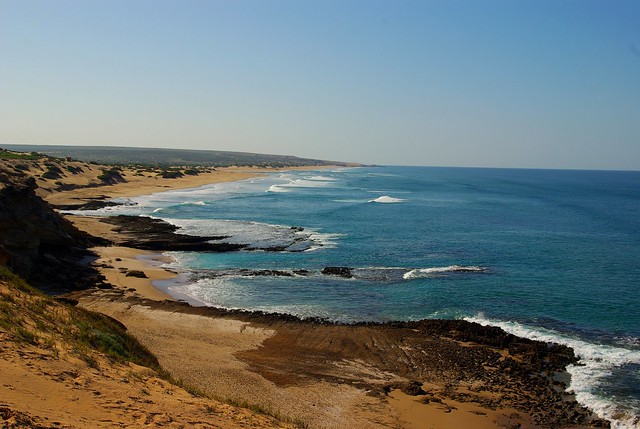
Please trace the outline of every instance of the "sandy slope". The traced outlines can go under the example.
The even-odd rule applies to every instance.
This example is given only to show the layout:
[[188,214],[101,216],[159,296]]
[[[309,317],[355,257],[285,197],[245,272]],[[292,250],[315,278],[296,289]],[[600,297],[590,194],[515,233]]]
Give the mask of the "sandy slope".
[[[35,339],[24,340],[16,337],[12,326],[0,325],[0,428],[47,427],[83,428],[138,427],[207,428],[217,427],[230,428],[262,427],[294,427],[271,417],[209,399],[197,397],[159,377],[152,369],[130,363],[116,361],[98,352],[85,351],[80,355],[76,344],[55,333],[64,330],[65,321],[69,321],[70,309],[45,297],[31,296],[12,287],[0,280],[0,301],[5,322],[11,310],[17,310]],[[28,309],[34,309],[49,321],[45,324],[29,317]],[[80,359],[88,353],[92,359]]]

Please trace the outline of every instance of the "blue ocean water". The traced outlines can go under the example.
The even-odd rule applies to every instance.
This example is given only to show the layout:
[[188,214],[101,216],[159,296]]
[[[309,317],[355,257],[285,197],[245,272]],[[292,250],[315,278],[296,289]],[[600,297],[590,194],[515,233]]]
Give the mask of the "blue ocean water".
[[[187,281],[170,287],[170,292],[208,305],[282,312],[345,321],[380,321],[431,318],[461,318],[494,325],[523,336],[572,345],[586,365],[571,367],[571,387],[578,400],[613,422],[615,427],[639,427],[640,397],[640,172],[529,170],[407,167],[379,167],[310,171],[279,172],[245,181],[163,193],[132,199],[131,205],[102,210],[113,213],[145,214],[160,217],[182,227],[183,232],[196,235],[231,235],[226,241],[250,244],[254,250],[222,254],[172,253],[180,267],[188,271]],[[320,271],[327,266],[353,267],[353,278],[324,275]],[[240,269],[273,269],[289,271],[292,277],[248,275]],[[259,250],[276,245],[283,250],[276,252]]]

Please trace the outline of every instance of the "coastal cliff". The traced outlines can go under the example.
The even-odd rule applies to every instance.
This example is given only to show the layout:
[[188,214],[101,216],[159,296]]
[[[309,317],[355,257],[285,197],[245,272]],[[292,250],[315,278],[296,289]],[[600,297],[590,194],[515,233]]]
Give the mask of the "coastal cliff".
[[88,248],[101,244],[105,244],[105,240],[89,236],[76,228],[52,209],[46,202],[36,195],[36,181],[32,178],[3,176],[3,186],[0,190],[0,261],[21,276],[42,290],[51,293],[59,293],[99,286],[104,286],[103,278],[96,269],[89,266],[88,261],[95,256]]

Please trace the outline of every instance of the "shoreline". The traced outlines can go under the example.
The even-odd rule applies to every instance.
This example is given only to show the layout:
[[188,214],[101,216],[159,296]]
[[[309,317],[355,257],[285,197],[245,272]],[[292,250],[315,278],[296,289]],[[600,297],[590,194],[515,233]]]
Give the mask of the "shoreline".
[[[89,249],[97,253],[98,257],[94,264],[105,277],[107,282],[126,293],[134,293],[149,300],[176,300],[173,296],[157,287],[152,283],[159,281],[173,279],[180,274],[171,272],[161,267],[163,262],[168,262],[168,257],[158,252],[146,251],[118,246],[111,247],[97,247]],[[145,277],[130,275],[132,273],[143,272]]]
[[[182,189],[190,189],[217,183],[234,182],[259,177],[267,173],[291,171],[319,170],[335,168],[353,168],[333,165],[325,166],[303,167],[295,167],[279,169],[272,169],[252,167],[230,167],[218,168],[213,171],[191,176],[186,176],[168,179],[155,176],[139,176],[131,169],[123,168],[123,176],[128,181],[96,187],[80,187],[73,189],[53,192],[47,191],[42,193],[43,198],[54,206],[61,206],[85,203],[100,200],[141,196],[161,192]],[[83,184],[71,180],[69,184]]]
[[[196,307],[174,297],[154,286],[153,281],[170,281],[180,274],[157,265],[166,257],[161,252],[117,246],[95,248],[99,256],[95,265],[116,289],[74,293],[82,306],[116,318],[157,355],[162,365],[178,377],[206,390],[210,394],[238,401],[253,401],[316,426],[365,428],[395,425],[408,428],[445,427],[460,426],[496,428],[519,424],[531,428],[546,419],[566,419],[554,411],[527,412],[508,406],[514,401],[505,399],[514,394],[518,397],[532,387],[512,383],[508,393],[497,393],[487,396],[471,379],[478,376],[492,386],[489,390],[498,392],[501,388],[477,367],[468,369],[474,376],[452,384],[446,379],[458,380],[461,374],[418,358],[417,369],[393,369],[357,346],[366,338],[384,335],[377,340],[402,347],[406,336],[418,326],[409,323],[346,325],[301,320],[292,316]],[[85,231],[104,238],[121,236],[112,226],[95,217],[64,216]],[[429,346],[447,351],[458,358],[468,352],[464,340],[452,349],[451,341],[458,343],[460,339],[445,339]],[[134,196],[134,189],[101,189],[102,198]],[[330,344],[340,336],[359,351],[348,357],[347,350],[334,349]],[[401,392],[412,379],[423,379],[428,372],[430,381],[420,384],[409,394]],[[188,188],[190,186],[170,187],[174,182],[164,179],[159,191]],[[476,345],[479,354],[494,353],[485,345]],[[195,351],[183,357],[184,341]],[[322,344],[301,342],[300,338],[317,338]],[[125,275],[136,270],[143,272],[146,278]],[[565,404],[568,395],[559,394],[555,400]],[[393,356],[392,349],[379,350],[382,356]],[[504,349],[499,355],[513,360],[508,350]],[[66,201],[79,201],[70,190]],[[149,188],[139,187],[138,195],[144,195]],[[249,343],[239,340],[250,333]],[[429,331],[434,323],[427,322],[425,330]],[[445,335],[450,328],[444,327],[440,335]],[[202,331],[203,324],[209,327],[206,333]],[[552,389],[543,394],[553,396]],[[394,337],[402,331],[402,339]],[[238,181],[247,178],[239,174]],[[497,332],[491,327],[486,332]],[[392,333],[379,334],[379,330]],[[335,407],[341,411],[335,415]]]

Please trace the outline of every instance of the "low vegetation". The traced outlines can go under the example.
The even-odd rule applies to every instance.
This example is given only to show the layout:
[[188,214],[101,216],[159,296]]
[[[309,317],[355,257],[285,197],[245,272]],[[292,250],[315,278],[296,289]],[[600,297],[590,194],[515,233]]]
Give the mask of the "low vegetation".
[[67,349],[91,366],[97,366],[96,353],[100,353],[118,362],[130,362],[151,368],[158,372],[163,373],[156,358],[132,336],[126,333],[126,328],[115,320],[104,315],[59,302],[32,287],[5,267],[0,267],[0,330],[4,331],[10,341],[41,346],[56,354],[63,349]]
[[117,183],[126,182],[126,181],[122,175],[122,169],[119,167],[113,167],[107,168],[102,169],[102,173],[96,178],[99,180],[107,184],[113,184]]
[[47,169],[42,175],[43,178],[48,179],[58,179],[62,177],[64,173],[63,172],[60,167],[54,164],[48,163],[44,165]]
[[11,151],[4,149],[0,148],[0,159],[15,159],[32,160],[36,160],[46,156],[40,154],[36,152],[19,152]]

